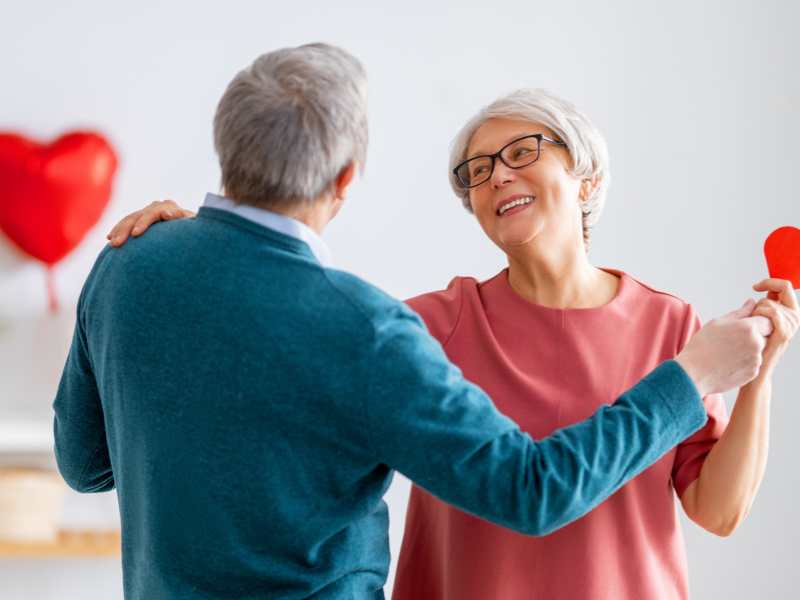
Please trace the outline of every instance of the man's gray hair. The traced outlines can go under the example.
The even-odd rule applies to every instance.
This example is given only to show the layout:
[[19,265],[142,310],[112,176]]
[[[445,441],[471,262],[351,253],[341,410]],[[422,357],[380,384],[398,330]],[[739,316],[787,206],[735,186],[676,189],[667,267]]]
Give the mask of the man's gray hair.
[[327,44],[316,43],[292,48],[285,48],[264,54],[233,78],[219,102],[214,119],[214,142],[222,173],[222,185],[226,195],[237,202],[264,207],[286,207],[309,203],[331,190],[337,176],[350,161],[358,161],[362,172],[365,164],[368,136],[366,97],[367,93],[366,73],[360,62],[344,50]]
[[610,181],[608,149],[604,137],[588,118],[571,103],[546,90],[525,88],[515,91],[498,99],[482,109],[464,125],[453,141],[450,158],[449,174],[451,186],[468,211],[472,212],[468,190],[461,188],[452,170],[467,157],[468,148],[473,135],[482,124],[491,119],[500,118],[526,121],[543,125],[553,132],[560,140],[566,143],[572,162],[572,175],[584,179],[597,178],[599,184],[593,194],[582,204],[584,244],[588,250],[591,229],[598,221],[604,206]]

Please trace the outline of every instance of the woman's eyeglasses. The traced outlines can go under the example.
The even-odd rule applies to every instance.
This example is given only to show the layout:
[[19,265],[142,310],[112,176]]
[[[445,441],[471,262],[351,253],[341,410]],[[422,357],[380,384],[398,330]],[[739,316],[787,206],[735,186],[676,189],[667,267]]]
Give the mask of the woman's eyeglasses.
[[489,179],[493,172],[497,157],[509,168],[518,169],[529,165],[537,161],[540,155],[542,141],[557,145],[567,147],[564,142],[552,139],[540,134],[532,134],[512,141],[493,154],[476,156],[464,161],[454,168],[453,172],[460,186],[466,189],[476,187]]

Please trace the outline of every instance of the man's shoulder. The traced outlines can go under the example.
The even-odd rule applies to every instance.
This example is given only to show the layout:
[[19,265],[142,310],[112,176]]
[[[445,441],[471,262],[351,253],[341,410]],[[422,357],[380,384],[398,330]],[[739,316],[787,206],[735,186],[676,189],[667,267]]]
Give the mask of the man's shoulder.
[[187,240],[192,237],[197,237],[194,230],[198,229],[193,219],[182,219],[168,222],[156,222],[151,225],[144,234],[137,237],[129,237],[123,245],[116,247],[108,245],[103,250],[98,257],[98,263],[105,261],[121,264],[151,260],[156,261],[162,261],[176,250],[186,246]]
[[349,272],[331,268],[324,268],[321,272],[335,293],[339,301],[344,303],[358,313],[365,319],[372,323],[388,318],[402,316],[417,317],[400,301],[376,286]]

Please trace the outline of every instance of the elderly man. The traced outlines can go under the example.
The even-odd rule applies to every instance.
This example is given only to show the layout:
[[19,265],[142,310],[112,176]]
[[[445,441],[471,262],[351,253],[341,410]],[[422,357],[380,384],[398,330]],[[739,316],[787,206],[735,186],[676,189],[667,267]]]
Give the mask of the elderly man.
[[583,515],[705,423],[702,395],[739,386],[756,375],[764,345],[763,318],[749,318],[751,303],[702,329],[674,361],[665,361],[636,386],[585,421],[536,442],[500,413],[480,389],[465,381],[408,307],[356,277],[330,268],[320,232],[337,213],[367,150],[366,77],[358,61],[337,47],[315,44],[267,53],[233,79],[219,103],[213,126],[225,197],[209,194],[196,219],[170,221],[119,248],[110,246],[102,251],[81,293],[74,339],[54,406],[56,451],[60,471],[71,486],[86,493],[117,489],[121,511],[125,596],[130,599],[381,598],[389,564],[387,508],[382,498],[396,469],[439,497],[481,517],[531,535],[543,535]]

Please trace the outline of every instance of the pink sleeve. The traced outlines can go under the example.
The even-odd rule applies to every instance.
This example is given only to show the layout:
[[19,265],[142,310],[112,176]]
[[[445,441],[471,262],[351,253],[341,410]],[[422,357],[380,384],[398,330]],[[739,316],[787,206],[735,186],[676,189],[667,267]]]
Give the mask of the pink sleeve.
[[[728,423],[728,413],[723,397],[719,394],[712,394],[702,398],[708,415],[708,421],[704,427],[678,445],[672,471],[672,481],[677,494],[681,498],[689,485],[698,478],[706,457],[715,443],[720,438]],[[682,349],[695,332],[701,328],[701,321],[691,306],[688,306],[683,332],[678,351]]]

